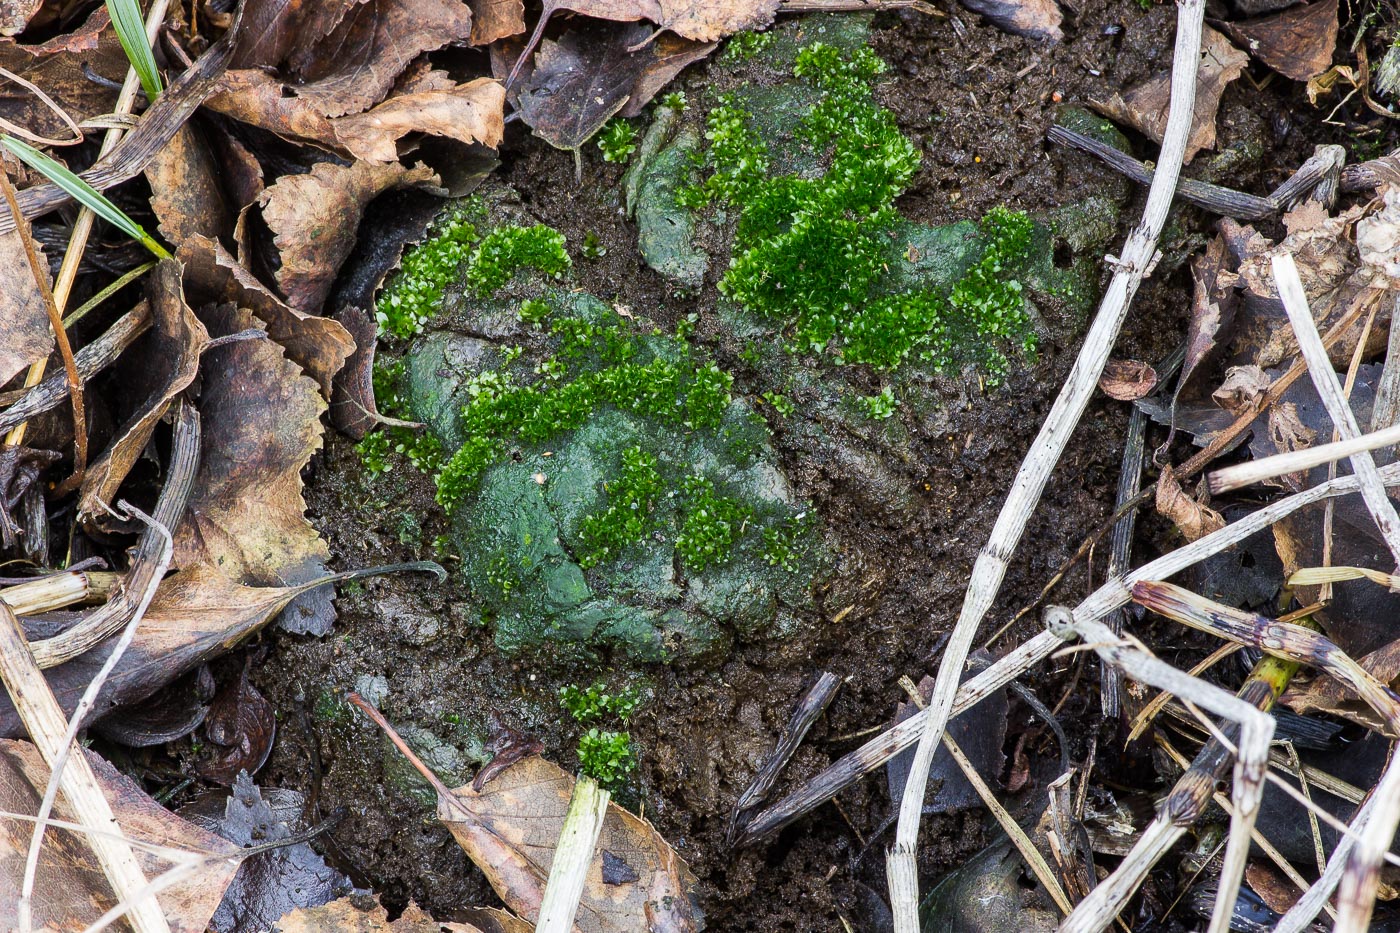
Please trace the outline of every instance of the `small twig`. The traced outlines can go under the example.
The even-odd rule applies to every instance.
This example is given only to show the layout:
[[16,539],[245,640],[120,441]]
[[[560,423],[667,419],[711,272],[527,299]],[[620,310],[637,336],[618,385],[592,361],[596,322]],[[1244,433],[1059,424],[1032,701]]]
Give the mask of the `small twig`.
[[1400,442],[1400,423],[1380,430],[1358,435],[1352,438],[1273,455],[1222,468],[1209,474],[1207,484],[1212,495],[1218,495],[1255,484],[1275,477],[1310,469],[1369,451],[1374,451]]
[[1159,161],[1140,224],[1128,235],[1117,266],[1067,380],[1018,471],[989,538],[976,559],[964,602],[941,662],[901,803],[894,847],[887,858],[895,933],[919,933],[917,859],[918,832],[929,770],[953,707],[965,661],[982,621],[997,596],[1012,555],[1051,474],[1091,398],[1132,301],[1157,252],[1157,244],[1172,203],[1193,120],[1203,14],[1203,0],[1179,0],[1169,110]]
[[[1292,256],[1284,252],[1272,256],[1273,272],[1283,304],[1298,341],[1301,353],[1318,393],[1342,440],[1353,440],[1361,433],[1320,337]],[[1350,462],[1359,480],[1362,497],[1396,562],[1400,567],[1400,516],[1389,499],[1373,459],[1367,450],[1350,455]]]

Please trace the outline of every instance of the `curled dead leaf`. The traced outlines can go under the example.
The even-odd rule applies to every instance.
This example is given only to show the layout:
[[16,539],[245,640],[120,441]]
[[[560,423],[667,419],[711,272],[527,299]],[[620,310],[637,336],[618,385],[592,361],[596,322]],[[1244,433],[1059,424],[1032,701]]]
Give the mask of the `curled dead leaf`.
[[1221,514],[1193,499],[1183,491],[1172,470],[1166,467],[1162,472],[1158,484],[1155,503],[1157,512],[1174,522],[1188,542],[1193,542],[1204,536],[1225,526],[1225,520]]
[[[75,121],[80,122],[113,111],[118,89],[129,65],[104,7],[98,6],[77,29],[38,44],[22,44],[8,38],[0,39],[0,66],[41,87],[65,113]],[[17,89],[0,97],[0,116],[38,136],[61,140],[73,140],[73,129],[55,111],[34,94]],[[112,83],[91,80],[89,73],[106,79]]]
[[1145,397],[1154,390],[1158,382],[1158,375],[1152,366],[1144,362],[1136,360],[1110,359],[1098,381],[1100,389],[1111,398],[1122,401],[1132,401]]
[[0,387],[31,364],[47,357],[54,345],[45,300],[28,262],[23,241],[18,230],[0,234],[0,280],[6,284],[0,292],[0,373]]
[[[82,834],[54,828],[47,834],[41,850],[36,890],[43,893],[32,902],[36,930],[84,930],[115,904],[111,889]],[[133,782],[92,751],[82,750],[111,805],[123,833],[131,839],[198,854],[234,855],[237,847],[160,807]],[[237,868],[229,858],[214,858],[197,873],[160,894],[160,903],[173,931],[187,933],[205,930]],[[0,740],[0,810],[23,814],[35,814],[51,773],[37,749],[27,741]],[[0,821],[0,890],[5,892],[6,903],[0,914],[13,924],[13,908],[20,886],[31,836],[31,824],[11,819]],[[151,879],[170,867],[169,862],[136,847],[137,858]],[[61,794],[52,814],[55,819],[71,822],[75,818]]]
[[[1234,47],[1222,34],[1205,26],[1202,39],[1201,61],[1198,71],[1194,117],[1185,157],[1188,164],[1200,149],[1214,148],[1216,139],[1216,115],[1225,86],[1239,77],[1248,62],[1248,56]],[[1159,144],[1163,139],[1170,95],[1170,74],[1164,72],[1121,94],[1116,93],[1104,102],[1091,102],[1092,107],[1111,119],[1132,127]]]
[[503,135],[505,94],[504,86],[490,78],[479,78],[465,84],[457,84],[441,72],[433,72],[438,77],[433,86],[391,98],[364,113],[334,120],[334,131],[339,142],[357,158],[372,162],[395,162],[398,158],[396,141],[408,133],[418,132],[455,139],[465,143],[477,142],[492,148],[499,146]]
[[[1279,453],[1311,448],[1317,432],[1304,424],[1299,414],[1297,405],[1292,402],[1278,402],[1269,409],[1268,427],[1269,437]],[[1300,491],[1306,481],[1306,472],[1281,475],[1274,483],[1295,491]]]
[[1033,39],[1057,42],[1063,38],[1061,27],[1063,15],[1055,0],[962,0],[963,5],[1007,32]]
[[353,248],[359,221],[367,203],[382,192],[394,187],[437,182],[437,175],[423,164],[411,169],[395,163],[383,165],[361,162],[347,166],[321,161],[308,173],[283,176],[258,197],[263,219],[273,234],[281,263],[275,274],[279,287],[292,309],[308,313],[319,313],[343,261]]
[[1286,77],[1300,81],[1307,81],[1327,71],[1331,65],[1338,34],[1338,0],[1314,0],[1292,6],[1276,14],[1239,22],[1223,24],[1225,31],[1253,57]]
[[524,5],[522,0],[468,0],[473,16],[470,44],[474,46],[487,46],[499,40],[524,33],[526,26],[524,18]]
[[1268,375],[1258,365],[1230,366],[1223,382],[1212,394],[1212,399],[1222,408],[1236,415],[1255,408],[1272,381]]

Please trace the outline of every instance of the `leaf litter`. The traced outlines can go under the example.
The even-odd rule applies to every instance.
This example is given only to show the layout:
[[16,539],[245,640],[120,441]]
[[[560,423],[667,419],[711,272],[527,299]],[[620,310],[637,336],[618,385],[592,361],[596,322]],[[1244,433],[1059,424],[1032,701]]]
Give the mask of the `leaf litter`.
[[[118,560],[131,530],[110,512],[124,496],[149,495],[173,466],[171,427],[189,403],[203,422],[193,491],[170,522],[177,572],[158,582],[130,648],[106,680],[88,720],[132,744],[172,740],[201,727],[210,744],[196,771],[233,791],[200,817],[233,843],[288,842],[245,860],[225,897],[233,860],[161,895],[173,927],[221,929],[520,930],[537,914],[575,784],[572,775],[534,753],[502,757],[472,784],[450,790],[424,768],[438,793],[438,814],[511,910],[466,909],[467,922],[439,924],[412,906],[396,919],[327,864],[305,841],[304,801],[252,783],[277,733],[272,708],[242,670],[210,696],[204,666],[276,618],[291,632],[324,637],[335,623],[326,543],[307,520],[303,475],[320,445],[329,400],[359,413],[332,421],[352,435],[377,419],[370,377],[375,331],[363,305],[331,306],[368,205],[391,189],[444,191],[450,167],[503,144],[509,112],[555,148],[579,151],[614,115],[634,116],[684,68],[711,55],[720,39],[773,22],[778,1],[552,0],[528,8],[517,0],[367,0],[324,3],[250,0],[231,15],[211,10],[172,16],[161,51],[175,78],[111,153],[94,160],[90,145],[54,150],[98,188],[131,207],[131,179],[144,174],[158,230],[179,255],[147,271],[142,304],[122,318],[95,311],[106,327],[78,349],[85,381],[108,369],[97,452],[69,513],[40,494],[65,445],[6,449],[0,475],[0,542],[45,564],[51,522],[75,525],[69,558],[100,552]],[[1150,363],[1118,360],[1099,384],[1111,399],[1134,403],[1206,444],[1248,417],[1252,458],[1306,450],[1330,438],[1332,427],[1307,379],[1281,385],[1298,351],[1269,264],[1278,249],[1296,255],[1314,315],[1338,367],[1352,366],[1352,401],[1362,416],[1382,379],[1378,366],[1351,364],[1385,350],[1387,325],[1352,327],[1394,300],[1400,186],[1336,213],[1312,199],[1286,214],[1280,240],[1228,222],[1192,267],[1196,289],[1183,372],[1167,398]],[[33,45],[0,39],[0,63],[44,91],[0,100],[0,125],[46,147],[78,143],[79,123],[112,112],[127,63],[104,11],[96,8],[74,30]],[[698,930],[690,869],[646,821],[610,804],[576,919],[581,930]],[[1207,29],[1187,159],[1217,144],[1216,109],[1252,58],[1290,78],[1307,81],[1331,68],[1338,34],[1337,3],[1318,0]],[[0,255],[12,284],[0,306],[0,384],[11,428],[33,422],[41,433],[66,395],[54,379],[20,387],[16,379],[52,351],[48,320],[12,229],[0,236]],[[1370,567],[1382,559],[1363,509],[1338,504],[1330,540],[1309,512],[1275,526],[1276,547],[1288,570],[1330,562]],[[80,928],[112,901],[81,839],[54,832],[40,865],[72,899],[54,904],[54,928]],[[1374,593],[1318,611],[1333,637],[1383,683],[1400,677],[1394,640],[1371,646],[1392,606]],[[1154,491],[1157,508],[1188,541],[1200,541],[1227,526],[1204,490],[1163,468]],[[133,789],[121,787],[118,818],[127,833],[160,829],[162,844],[196,853],[233,853]],[[1164,130],[1169,76],[1160,75],[1101,102],[1100,111],[1160,143]],[[1284,696],[1299,712],[1335,714],[1377,728],[1346,689],[1319,677]],[[7,738],[0,750],[14,813],[32,812],[39,775],[33,748]],[[109,641],[48,670],[59,703],[69,712],[113,647]],[[978,10],[1016,33],[1053,41],[1064,38],[1054,3]],[[70,15],[33,1],[0,5],[0,35],[69,27]],[[23,620],[33,646],[81,627],[98,612],[60,604]],[[61,188],[31,175],[22,201],[25,214],[47,212],[70,200]],[[1290,491],[1324,481],[1317,468],[1278,479]],[[0,704],[0,734],[24,731],[14,705]],[[999,732],[985,751],[991,771],[1001,772]],[[90,754],[107,787],[125,781]],[[5,822],[14,854],[29,834]],[[1018,786],[1032,780],[1018,750]],[[117,591],[140,578],[132,566]]]

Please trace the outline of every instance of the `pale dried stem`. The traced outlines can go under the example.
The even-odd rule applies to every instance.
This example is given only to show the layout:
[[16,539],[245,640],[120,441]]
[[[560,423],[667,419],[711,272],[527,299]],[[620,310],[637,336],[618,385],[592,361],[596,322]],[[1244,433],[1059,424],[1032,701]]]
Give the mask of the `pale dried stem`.
[[153,532],[159,535],[162,545],[159,555],[155,559],[155,571],[150,576],[133,614],[102,666],[89,683],[71,716],[57,755],[50,764],[51,772],[39,810],[30,843],[20,897],[21,911],[27,914],[37,875],[39,858],[48,818],[52,810],[71,749],[75,747],[77,735],[88,713],[95,704],[102,687],[130,645],[160,583],[169,567],[173,552],[173,540],[169,530],[152,518],[130,504],[121,503],[127,513],[141,520]]
[[119,574],[107,572],[69,571],[0,589],[0,600],[6,603],[17,616],[31,615],[64,608],[75,604],[98,600],[108,595]]
[[889,856],[889,874],[910,876],[891,891],[895,933],[919,933],[916,860],[917,838],[930,766],[951,713],[967,657],[984,616],[996,598],[1011,556],[1053,470],[1091,398],[1132,301],[1155,256],[1157,243],[1172,202],[1192,125],[1203,14],[1203,0],[1180,0],[1171,81],[1171,102],[1157,167],[1140,224],[1130,233],[1095,318],[1067,380],[1016,475],[989,539],[977,558],[961,612],[944,652],[900,807],[895,844]]
[[574,928],[574,918],[592,866],[599,836],[607,813],[610,795],[589,776],[581,774],[577,778],[566,816],[553,855],[549,874],[539,910],[536,933],[570,933]]
[[[1234,765],[1232,799],[1236,808],[1220,876],[1219,889],[1209,928],[1212,933],[1223,933],[1228,929],[1249,849],[1250,837],[1262,797],[1274,720],[1249,703],[1213,685],[1192,677],[1161,661],[1141,646],[1119,638],[1105,625],[1093,619],[1080,619],[1064,607],[1049,607],[1045,616],[1051,630],[1074,632],[1104,658],[1135,680],[1169,691],[1239,726],[1238,747]],[[1138,848],[1165,851],[1171,837],[1184,833],[1185,826],[1177,826],[1163,814],[1144,832],[1142,841],[1111,876],[1093,890],[1061,926],[1061,933],[1096,933],[1110,925],[1157,858],[1138,857]]]
[[[168,933],[169,927],[159,905],[152,899],[136,901],[134,897],[148,882],[128,843],[120,835],[120,827],[87,759],[80,752],[63,772],[60,786],[78,823],[97,829],[110,831],[119,835],[93,834],[87,840],[118,899],[132,902],[130,918],[137,933]],[[50,769],[66,748],[62,744],[69,723],[34,660],[16,616],[7,605],[0,604],[0,676],[31,738]],[[32,930],[32,918],[26,902],[20,900],[16,917],[21,933]]]
[[1381,430],[1358,435],[1352,438],[1270,456],[1219,469],[1208,476],[1208,488],[1213,495],[1218,495],[1283,475],[1313,468],[1359,454],[1400,443],[1400,425],[1395,425]]
[[[1272,257],[1272,269],[1282,301],[1312,379],[1322,401],[1342,440],[1355,440],[1361,432],[1322,342],[1292,255],[1280,252]],[[1400,517],[1389,499],[1369,451],[1360,451],[1350,455],[1350,462],[1361,483],[1362,497],[1396,563],[1400,567]]]
[[[90,209],[82,207],[72,230],[53,290],[54,304],[60,314],[66,306],[96,218]],[[137,95],[141,88],[139,78],[134,68],[129,67],[117,99],[115,109],[116,114],[129,114],[134,106]],[[154,45],[168,8],[169,0],[152,0],[145,23],[147,41]],[[99,159],[115,148],[127,131],[117,127],[106,131],[98,153]],[[43,379],[48,359],[42,359],[31,366],[23,384],[26,389],[36,385]],[[22,422],[10,430],[5,440],[5,445],[16,446],[22,444],[27,428],[27,422]]]

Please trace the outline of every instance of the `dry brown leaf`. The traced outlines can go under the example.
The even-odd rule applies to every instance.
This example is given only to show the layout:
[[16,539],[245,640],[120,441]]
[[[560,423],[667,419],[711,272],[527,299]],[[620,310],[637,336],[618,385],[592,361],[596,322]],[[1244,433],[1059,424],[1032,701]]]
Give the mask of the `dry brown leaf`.
[[241,122],[262,128],[290,142],[309,143],[329,149],[339,148],[331,123],[312,102],[287,95],[285,84],[263,71],[255,69],[228,70],[220,77],[217,91],[205,102],[209,108]]
[[295,49],[303,48],[321,39],[335,29],[350,8],[361,0],[245,0],[241,21],[241,32],[233,66],[238,68],[253,67],[274,68],[282,64]]
[[333,379],[355,348],[355,343],[343,326],[333,320],[293,309],[276,296],[245,267],[238,263],[218,241],[196,235],[179,244],[176,255],[185,265],[186,292],[191,300],[202,302],[229,302],[251,310],[266,327],[270,338],[285,349],[288,357],[318,383],[325,398],[330,398]]
[[1385,187],[1381,195],[1383,206],[1379,211],[1358,221],[1356,228],[1356,243],[1362,263],[1381,272],[1395,282],[1400,282],[1400,185],[1391,184]]
[[[295,587],[237,585],[212,566],[202,566],[172,575],[161,582],[132,643],[102,687],[99,697],[85,723],[91,723],[112,712],[115,707],[143,700],[198,665],[227,652],[229,647],[262,628],[295,598],[309,591],[316,583]],[[64,711],[70,714],[110,652],[115,640],[108,640],[80,657],[44,672]],[[77,623],[83,614],[69,612],[22,619],[29,641],[52,637]],[[26,735],[9,697],[0,695],[0,736],[11,738]]]
[[209,334],[184,300],[182,276],[178,260],[163,260],[149,276],[146,292],[153,312],[153,330],[129,351],[139,362],[131,367],[131,374],[124,380],[128,389],[142,398],[111,444],[85,474],[81,488],[79,514],[85,518],[101,520],[116,502],[118,489],[149,442],[157,425],[176,397],[190,386],[197,375],[201,356],[209,342]]
[[[36,889],[40,894],[33,901],[35,930],[80,932],[116,903],[103,871],[96,863],[83,834],[51,828],[41,851]],[[227,856],[237,853],[237,847],[167,811],[94,752],[83,750],[124,832],[130,839],[185,851]],[[227,857],[209,861],[195,876],[179,882],[160,895],[160,904],[174,933],[203,933],[237,868]],[[36,813],[50,773],[38,750],[27,741],[0,740],[0,810],[29,814]],[[0,926],[14,928],[14,913],[31,836],[31,824],[7,818],[0,823]],[[137,857],[150,879],[171,867],[169,862],[136,848]],[[52,815],[56,820],[71,821],[75,818],[60,794]]]
[[472,28],[470,42],[473,46],[485,46],[502,39],[522,34],[525,30],[524,7],[522,0],[468,0],[473,14]]
[[0,35],[7,36],[13,36],[23,31],[33,16],[43,4],[43,0],[0,0]]
[[1136,360],[1110,359],[1106,365],[1098,383],[1101,390],[1112,399],[1123,401],[1132,401],[1145,397],[1154,390],[1158,382],[1158,375],[1152,366],[1144,362]]
[[1256,59],[1288,78],[1305,82],[1325,72],[1330,68],[1338,34],[1338,0],[1315,0],[1310,3],[1301,3],[1276,14],[1246,21],[1224,24],[1225,31]]
[[287,60],[303,82],[291,86],[297,96],[315,104],[324,116],[334,117],[362,111],[381,101],[393,86],[395,79],[420,54],[470,39],[472,21],[471,9],[459,0],[364,0],[351,7],[329,35],[292,51]]
[[362,162],[347,166],[322,161],[308,173],[284,176],[258,196],[258,203],[280,255],[280,265],[275,274],[279,287],[292,309],[318,314],[330,291],[339,268],[352,249],[365,204],[382,192],[394,187],[437,182],[437,175],[423,164],[411,169],[396,163],[381,165]]
[[1169,466],[1163,469],[1158,483],[1155,506],[1158,512],[1175,523],[1188,542],[1193,542],[1204,536],[1225,526],[1225,520],[1219,513],[1197,502],[1183,491]]
[[6,283],[0,291],[0,351],[0,386],[33,363],[47,357],[54,345],[45,300],[29,264],[23,240],[18,230],[0,234],[0,282]]
[[[322,442],[321,416],[327,407],[315,383],[284,357],[281,347],[268,339],[247,339],[217,347],[204,355],[203,386],[198,405],[203,425],[200,466],[183,521],[176,530],[174,566],[186,569],[202,564],[213,565],[236,582],[272,586],[302,583],[324,576],[329,549],[304,516],[301,471]],[[282,624],[296,632],[326,634],[333,622],[332,594],[323,589],[298,602]],[[215,337],[254,327],[252,313],[226,305],[205,309],[204,320]]]
[[[103,7],[98,6],[79,28],[37,45],[24,45],[9,39],[0,40],[0,65],[42,88],[59,106],[78,122],[113,111],[118,88],[128,68],[128,62]],[[34,94],[26,89],[17,88],[0,98],[0,116],[29,131],[44,137],[67,140],[73,137],[72,129]],[[91,79],[84,70],[113,82],[110,86]]]
[[[1216,115],[1224,88],[1239,76],[1248,62],[1248,56],[1234,47],[1222,34],[1206,26],[1203,32],[1201,58],[1198,74],[1193,124],[1184,161],[1189,163],[1197,152],[1214,146],[1216,138]],[[1090,103],[1092,107],[1111,119],[1133,127],[1155,142],[1161,143],[1166,123],[1170,93],[1170,73],[1164,72],[1122,94],[1115,94],[1106,101]]]
[[[1270,407],[1268,421],[1268,429],[1270,440],[1279,453],[1305,449],[1312,446],[1317,432],[1304,424],[1299,414],[1297,405],[1292,402],[1279,402]],[[1300,492],[1306,479],[1305,471],[1283,475],[1269,482]]]
[[1232,287],[1235,281],[1234,274],[1226,267],[1226,248],[1224,236],[1217,236],[1209,243],[1205,252],[1195,257],[1191,265],[1194,293],[1192,310],[1187,339],[1187,349],[1178,385],[1178,391],[1187,384],[1203,362],[1215,352],[1220,341],[1228,335],[1234,318],[1237,296]]
[[1212,399],[1222,408],[1234,414],[1239,414],[1256,407],[1260,398],[1273,381],[1259,366],[1251,365],[1230,367],[1222,384],[1212,394]]
[[219,181],[220,173],[201,128],[191,122],[179,129],[169,143],[161,147],[144,171],[152,190],[150,205],[158,220],[158,227],[167,242],[179,244],[196,235],[218,240],[233,231],[232,216]]
[[1287,913],[1299,899],[1302,893],[1292,882],[1263,861],[1251,861],[1245,869],[1245,877],[1250,887],[1271,910],[1280,915]]
[[505,89],[492,78],[482,78],[458,85],[441,72],[433,72],[441,77],[437,86],[390,98],[367,112],[337,119],[333,125],[337,140],[356,158],[373,162],[395,162],[399,156],[395,141],[412,131],[447,137],[466,143],[478,142],[495,149],[500,143],[504,129]]
[[439,933],[531,933],[534,927],[500,911],[494,911],[499,917],[493,919],[491,928],[471,923],[453,923],[436,921],[411,902],[398,919],[390,922],[386,910],[376,902],[366,906],[363,898],[345,897],[320,907],[299,909],[282,917],[276,924],[280,933]]
[[373,366],[377,335],[377,325],[370,315],[358,307],[347,305],[336,312],[335,319],[343,325],[355,340],[357,348],[335,379],[329,412],[332,425],[354,440],[360,440],[379,422],[373,384]]
[[1064,16],[1055,0],[962,0],[963,5],[1005,31],[1029,38],[1057,42],[1064,37],[1060,27]]
[[539,136],[557,148],[573,151],[584,144],[613,116],[628,109],[638,112],[658,90],[688,64],[708,54],[714,45],[678,39],[666,43],[647,41],[653,32],[644,24],[615,25],[585,22],[571,28],[556,40],[545,40],[519,79],[518,104],[521,117]]

